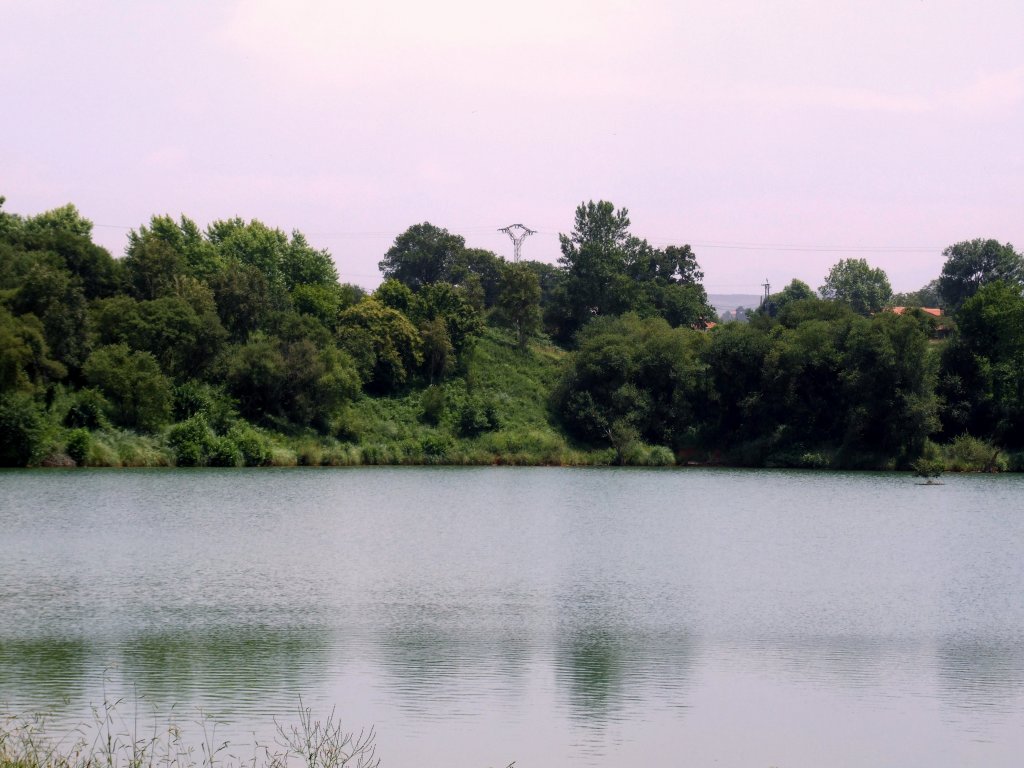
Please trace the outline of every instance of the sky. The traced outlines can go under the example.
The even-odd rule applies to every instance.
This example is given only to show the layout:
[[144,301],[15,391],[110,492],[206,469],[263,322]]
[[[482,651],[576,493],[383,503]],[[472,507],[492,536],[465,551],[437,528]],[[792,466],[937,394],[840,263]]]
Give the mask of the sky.
[[477,0],[282,1],[0,0],[0,64],[5,90],[0,120],[0,191],[7,211],[30,215],[72,202],[95,224],[94,240],[121,256],[128,234],[155,214],[186,215],[201,224],[236,216],[303,233],[334,256],[342,281],[373,288],[381,281],[377,264],[399,233],[425,220],[511,259],[512,243],[498,228],[519,222],[538,232],[523,243],[523,258],[556,262],[559,232],[570,232],[577,204],[604,199],[629,210],[632,233],[658,246],[691,243],[704,272],[708,293],[760,293],[766,279],[776,291],[796,277],[818,288],[834,262],[860,257],[885,270],[896,291],[915,290],[940,274],[945,246],[981,236],[1024,247],[1024,5],[1020,0],[806,0],[524,0],[506,5]]

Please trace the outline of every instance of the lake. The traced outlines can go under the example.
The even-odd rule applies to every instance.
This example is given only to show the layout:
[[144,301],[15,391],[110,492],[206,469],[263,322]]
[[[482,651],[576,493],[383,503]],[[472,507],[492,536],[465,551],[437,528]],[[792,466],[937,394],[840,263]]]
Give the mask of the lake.
[[333,708],[350,729],[374,726],[383,767],[592,766],[1020,766],[1024,745],[1024,477],[965,475],[925,488],[908,475],[696,469],[362,468],[346,469],[0,471],[0,711],[48,713],[54,733],[89,718],[90,706],[123,697],[134,712],[192,723],[200,712],[217,723],[217,736],[245,744],[272,738],[275,720],[293,722],[300,701],[324,716]]

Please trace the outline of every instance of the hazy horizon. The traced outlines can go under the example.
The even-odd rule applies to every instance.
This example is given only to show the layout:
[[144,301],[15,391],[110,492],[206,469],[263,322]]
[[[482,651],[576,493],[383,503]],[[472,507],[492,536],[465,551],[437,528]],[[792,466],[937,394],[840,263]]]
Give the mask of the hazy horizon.
[[886,271],[896,291],[915,290],[939,274],[947,245],[981,236],[1024,246],[1024,150],[1019,137],[1024,126],[1024,5],[1006,0],[978,6],[922,0],[849,4],[615,2],[523,2],[508,10],[459,0],[365,4],[303,0],[299,2],[65,3],[0,0],[6,31],[0,62],[7,76],[9,115],[1,130],[0,187],[8,211],[29,215],[72,202],[95,224],[94,239],[120,256],[128,233],[155,214],[186,215],[203,225],[235,215],[302,233],[334,256],[342,280],[373,288],[380,280],[377,264],[398,233],[425,220],[464,236],[468,244],[511,257],[511,242],[496,229],[519,221],[538,232],[523,244],[523,258],[554,262],[559,255],[557,233],[571,231],[576,204],[600,198],[630,210],[633,233],[659,246],[690,243],[704,271],[707,292],[759,294],[766,278],[776,290],[796,277],[817,288],[836,260],[857,256]]

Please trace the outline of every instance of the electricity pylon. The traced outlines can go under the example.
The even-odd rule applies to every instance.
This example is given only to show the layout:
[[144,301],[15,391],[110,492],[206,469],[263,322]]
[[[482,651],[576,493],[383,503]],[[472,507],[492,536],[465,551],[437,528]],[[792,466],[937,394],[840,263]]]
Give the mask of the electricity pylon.
[[521,246],[526,237],[537,232],[517,223],[498,230],[508,234],[514,245],[514,262],[519,263],[521,252]]

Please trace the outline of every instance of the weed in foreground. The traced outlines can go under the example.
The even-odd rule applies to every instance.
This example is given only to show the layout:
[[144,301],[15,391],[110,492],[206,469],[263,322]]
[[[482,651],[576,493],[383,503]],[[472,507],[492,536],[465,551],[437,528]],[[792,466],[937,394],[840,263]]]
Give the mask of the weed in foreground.
[[154,716],[152,728],[141,732],[137,707],[130,722],[121,714],[122,700],[93,708],[92,722],[82,724],[61,735],[55,735],[43,716],[18,717],[6,716],[0,718],[0,768],[295,768],[298,764],[308,768],[378,768],[380,759],[375,756],[375,733],[372,729],[356,733],[345,730],[333,710],[323,721],[314,717],[310,708],[299,705],[298,724],[283,725],[276,721],[275,745],[251,744],[252,757],[242,758],[235,754],[237,746],[216,738],[216,721],[204,716],[197,723],[202,736],[197,744],[187,743],[180,727],[172,723],[160,726]]

